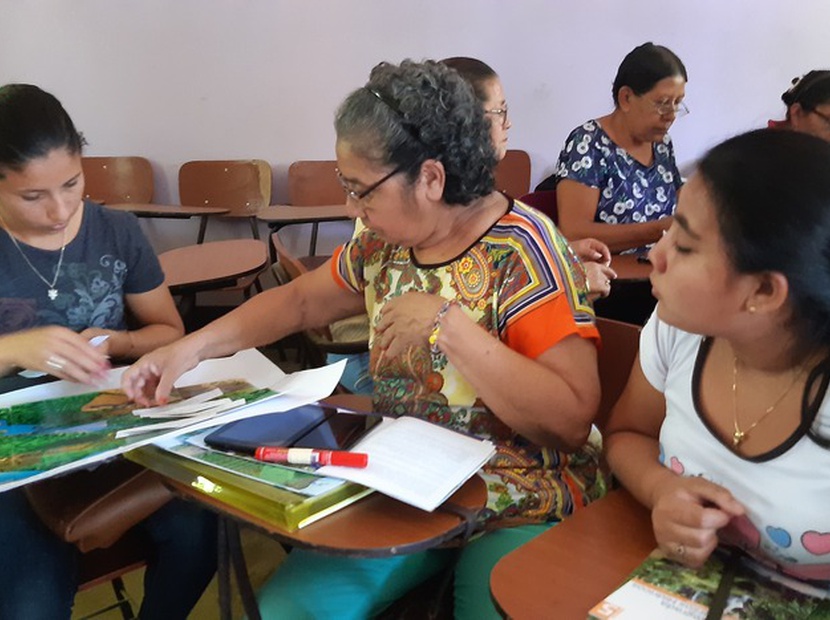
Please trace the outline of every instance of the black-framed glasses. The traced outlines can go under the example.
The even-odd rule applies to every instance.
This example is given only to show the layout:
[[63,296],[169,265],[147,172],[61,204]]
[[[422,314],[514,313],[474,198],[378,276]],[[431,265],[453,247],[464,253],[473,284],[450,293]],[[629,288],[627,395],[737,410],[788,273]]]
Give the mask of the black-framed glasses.
[[690,113],[690,111],[684,102],[682,101],[677,102],[676,104],[670,101],[663,101],[657,102],[649,100],[657,113],[661,116],[667,116],[674,114],[677,119]]
[[372,184],[362,191],[358,192],[348,187],[339,169],[336,169],[336,173],[339,181],[347,197],[359,202],[364,199],[384,183],[397,174],[405,170],[405,165],[400,165],[395,168],[376,182]]
[[508,115],[509,111],[508,106],[505,105],[503,108],[499,108],[487,109],[484,110],[485,114],[494,115],[500,117],[501,124],[502,128],[506,127],[508,120]]
[[809,110],[809,112],[815,114],[819,117],[829,126],[830,126],[830,116],[815,109],[811,109],[813,110]]

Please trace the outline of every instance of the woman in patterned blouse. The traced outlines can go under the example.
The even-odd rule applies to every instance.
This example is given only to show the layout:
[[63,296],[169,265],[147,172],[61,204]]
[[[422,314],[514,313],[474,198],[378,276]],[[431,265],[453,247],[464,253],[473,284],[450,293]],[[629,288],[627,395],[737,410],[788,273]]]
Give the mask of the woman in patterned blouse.
[[552,183],[556,186],[560,228],[568,239],[594,237],[606,243],[613,252],[642,251],[655,242],[670,225],[682,181],[675,162],[671,140],[667,132],[676,118],[689,112],[683,102],[688,74],[681,60],[667,48],[648,42],[630,51],[619,67],[612,89],[615,107],[610,114],[586,122],[571,132],[560,155],[554,179],[539,186],[546,188]]
[[[287,284],[261,293],[236,310],[173,345],[146,356],[125,373],[123,385],[130,395],[142,403],[165,398],[174,380],[199,360],[274,341],[290,333],[365,311],[369,317],[374,409],[385,413],[413,415],[494,441],[496,453],[480,472],[488,487],[487,517],[502,529],[483,535],[465,547],[455,576],[456,618],[498,617],[488,594],[489,570],[502,555],[603,493],[605,484],[598,467],[598,445],[589,436],[599,397],[595,340],[598,336],[584,282],[565,241],[546,216],[493,190],[496,157],[485,112],[466,81],[442,63],[405,61],[399,66],[382,63],[372,71],[368,84],[349,95],[335,115],[337,165],[351,215],[361,218],[367,228],[335,251],[330,263]],[[382,559],[337,558],[295,548],[259,595],[264,617],[367,618],[381,611],[398,597],[452,561],[454,552],[440,549]]]

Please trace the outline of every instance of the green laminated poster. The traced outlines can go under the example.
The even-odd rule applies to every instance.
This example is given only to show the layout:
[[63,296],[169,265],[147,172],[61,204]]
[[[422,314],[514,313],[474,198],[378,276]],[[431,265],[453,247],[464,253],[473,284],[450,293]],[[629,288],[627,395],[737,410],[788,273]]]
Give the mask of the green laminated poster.
[[202,401],[190,405],[190,415],[165,412],[165,408],[156,408],[155,417],[142,417],[140,408],[119,389],[105,390],[15,404],[0,408],[0,491],[78,467],[90,465],[150,441],[176,428],[210,416],[212,404],[222,401],[213,411],[243,406],[278,394],[269,388],[258,388],[241,379],[229,379],[174,388],[167,408],[184,407],[183,400]]
[[636,569],[625,583],[590,610],[588,618],[592,620],[639,620],[646,619],[675,620],[688,619],[711,620],[715,618],[726,620],[830,620],[830,583],[803,582],[781,574],[759,564],[737,550],[718,549],[700,569],[690,569],[655,552]]
[[[299,479],[311,477],[324,482],[331,487],[312,496],[283,488],[288,484],[284,477],[277,483],[273,482],[273,469],[279,466],[260,464],[266,473],[258,477],[251,466],[250,459],[223,454],[222,467],[185,456],[151,444],[125,454],[127,458],[180,483],[190,486],[198,491],[283,529],[293,532],[370,494],[372,490],[357,484],[336,479],[323,478],[310,473],[294,471],[295,484],[304,484]],[[237,467],[241,473],[233,473]]]

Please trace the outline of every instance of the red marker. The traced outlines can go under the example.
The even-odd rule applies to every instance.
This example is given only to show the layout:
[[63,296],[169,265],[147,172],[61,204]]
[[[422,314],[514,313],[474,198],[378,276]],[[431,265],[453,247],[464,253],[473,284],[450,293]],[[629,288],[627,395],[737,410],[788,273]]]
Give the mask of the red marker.
[[368,463],[368,454],[339,451],[304,448],[265,447],[257,447],[253,456],[258,460],[277,463],[320,466],[325,465],[330,465],[361,468],[365,468]]

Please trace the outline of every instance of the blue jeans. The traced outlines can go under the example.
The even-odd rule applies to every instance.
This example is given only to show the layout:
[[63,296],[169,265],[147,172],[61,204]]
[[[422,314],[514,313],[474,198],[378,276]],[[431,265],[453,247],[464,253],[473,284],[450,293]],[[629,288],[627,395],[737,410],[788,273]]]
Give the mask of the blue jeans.
[[[0,494],[0,585],[0,618],[35,620],[69,619],[78,584],[78,563],[80,555],[75,546],[58,539],[40,521],[31,509],[22,490],[16,489]],[[152,541],[153,553],[145,572],[144,587],[145,593],[139,617],[150,619],[185,619],[209,582],[216,568],[216,519],[214,515],[186,502],[173,500],[137,526]]]

